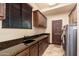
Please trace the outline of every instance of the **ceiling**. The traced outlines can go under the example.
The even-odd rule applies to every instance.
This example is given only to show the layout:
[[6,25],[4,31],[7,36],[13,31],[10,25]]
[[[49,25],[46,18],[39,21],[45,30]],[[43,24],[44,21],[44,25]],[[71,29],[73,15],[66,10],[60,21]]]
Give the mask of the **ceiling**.
[[41,11],[44,15],[56,14],[69,12],[73,9],[76,4],[74,3],[55,3],[52,5],[47,4],[49,3],[31,3],[29,4],[33,6],[33,10],[37,10],[37,9]]
[[42,10],[48,8],[50,8],[59,4],[60,3],[55,3],[52,5],[47,4],[49,3],[30,3],[30,6],[31,4],[34,8],[35,11],[37,9]]
[[52,7],[58,5],[58,3],[52,4],[54,5],[50,5],[47,3],[32,3],[37,6],[37,8],[41,10],[44,9]]

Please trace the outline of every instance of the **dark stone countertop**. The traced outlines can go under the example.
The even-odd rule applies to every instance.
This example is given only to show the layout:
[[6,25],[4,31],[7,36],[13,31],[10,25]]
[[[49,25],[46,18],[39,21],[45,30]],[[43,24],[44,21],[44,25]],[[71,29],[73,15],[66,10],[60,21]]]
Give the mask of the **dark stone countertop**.
[[33,42],[28,44],[26,43],[24,44],[30,46],[34,44],[43,39],[48,37],[48,35],[44,35],[42,36],[41,36],[37,38],[36,38],[32,40],[36,40]]
[[44,34],[45,35],[38,36],[35,38],[32,39],[36,41],[33,42],[28,44],[26,43],[21,43],[8,48],[1,51],[0,50],[0,55],[3,56],[13,56],[27,48],[32,45],[36,43],[42,39],[48,37],[47,33],[46,35]]
[[42,34],[37,34],[30,36],[25,36],[21,38],[11,40],[2,42],[0,42],[0,51],[8,48],[14,46],[23,42],[26,40],[30,39],[34,39],[44,35],[48,35],[48,33],[40,33]]

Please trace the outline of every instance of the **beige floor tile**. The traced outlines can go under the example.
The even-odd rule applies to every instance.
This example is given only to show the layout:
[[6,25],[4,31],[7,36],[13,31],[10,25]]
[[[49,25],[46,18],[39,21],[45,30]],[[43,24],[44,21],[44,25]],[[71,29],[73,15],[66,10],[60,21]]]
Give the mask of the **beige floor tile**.
[[64,51],[62,47],[59,45],[50,44],[46,50],[45,51],[43,55],[44,56],[63,56],[64,55]]

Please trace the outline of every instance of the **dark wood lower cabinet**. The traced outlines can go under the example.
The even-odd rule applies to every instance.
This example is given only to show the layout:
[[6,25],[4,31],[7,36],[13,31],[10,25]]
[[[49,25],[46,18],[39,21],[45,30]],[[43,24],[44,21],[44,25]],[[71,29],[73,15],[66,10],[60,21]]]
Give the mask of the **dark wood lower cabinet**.
[[30,56],[38,56],[38,43],[35,44],[29,47],[31,48],[29,49],[30,51]]
[[29,50],[30,50],[30,56],[38,56],[38,43],[37,43],[33,45],[32,45]]
[[16,55],[19,56],[42,56],[42,55],[48,46],[49,44],[49,37],[45,37],[47,38],[42,39],[36,43],[30,46],[26,49],[20,53]]
[[49,37],[45,38],[40,41],[39,42],[39,56],[41,56],[44,52],[48,46],[49,42],[48,44],[48,38]]
[[18,54],[16,55],[19,56],[29,56],[29,48],[25,49],[25,50]]
[[43,50],[44,46],[43,48],[44,45],[42,41],[42,39],[39,43],[39,55],[40,57],[43,53],[43,52],[44,48]]

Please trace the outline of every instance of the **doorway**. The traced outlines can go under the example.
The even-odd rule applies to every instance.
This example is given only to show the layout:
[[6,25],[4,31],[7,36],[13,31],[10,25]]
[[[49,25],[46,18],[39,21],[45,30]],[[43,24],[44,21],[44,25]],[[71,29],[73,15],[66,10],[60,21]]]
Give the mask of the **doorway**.
[[61,38],[62,26],[62,20],[55,20],[53,21],[52,22],[52,43],[55,44],[60,45],[61,43]]

